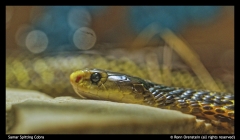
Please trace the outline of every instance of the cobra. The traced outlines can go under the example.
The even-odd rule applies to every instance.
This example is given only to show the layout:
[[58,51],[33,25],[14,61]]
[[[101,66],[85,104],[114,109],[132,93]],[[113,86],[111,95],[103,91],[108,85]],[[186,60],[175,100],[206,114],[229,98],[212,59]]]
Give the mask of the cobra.
[[73,72],[70,76],[70,81],[72,85],[75,92],[82,98],[92,99],[99,100],[104,100],[117,102],[138,104],[161,108],[165,109],[176,110],[180,111],[184,113],[193,115],[198,118],[203,119],[210,123],[218,128],[225,129],[230,133],[233,133],[234,129],[234,95],[229,93],[214,92],[206,90],[198,90],[176,87],[172,87],[154,83],[153,82],[136,77],[120,73],[97,69],[84,69]]

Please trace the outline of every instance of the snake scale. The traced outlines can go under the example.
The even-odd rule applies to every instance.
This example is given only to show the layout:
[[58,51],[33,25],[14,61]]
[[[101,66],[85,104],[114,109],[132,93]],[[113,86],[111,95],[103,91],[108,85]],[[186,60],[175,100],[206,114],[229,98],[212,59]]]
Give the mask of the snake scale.
[[[191,114],[203,119],[222,129],[226,129],[229,133],[233,133],[234,129],[234,98],[233,94],[226,94],[233,91],[222,86],[221,90],[228,93],[213,92],[198,89],[203,88],[198,80],[186,72],[179,72],[182,70],[172,71],[173,75],[170,80],[172,81],[172,87],[160,85],[142,79],[149,79],[147,71],[144,66],[138,65],[128,59],[118,59],[95,54],[83,54],[79,55],[79,53],[48,55],[34,55],[23,52],[13,52],[7,53],[6,60],[6,87],[9,87],[38,90],[48,94],[54,97],[63,96],[72,96],[77,97],[76,91],[81,97],[93,99],[98,99],[107,100],[130,103],[134,103],[163,108],[178,110],[184,113]],[[80,75],[87,73],[88,78],[85,77],[86,87],[90,84],[92,89],[86,93],[89,93],[93,92],[93,94],[84,94],[76,84],[83,81],[83,77],[78,78],[79,71],[78,71],[71,75],[74,70],[87,68],[85,67],[95,67],[99,70],[80,71]],[[97,87],[101,89],[96,91],[104,93],[98,96],[100,97],[94,95]],[[69,82],[69,74],[71,77],[71,82],[75,90],[75,93]],[[109,69],[109,70],[118,72],[105,71],[98,69]],[[189,87],[192,89],[178,88],[178,87]],[[125,73],[124,74],[118,73],[119,72]],[[220,83],[219,86],[224,85]],[[91,74],[93,75],[91,79]]]

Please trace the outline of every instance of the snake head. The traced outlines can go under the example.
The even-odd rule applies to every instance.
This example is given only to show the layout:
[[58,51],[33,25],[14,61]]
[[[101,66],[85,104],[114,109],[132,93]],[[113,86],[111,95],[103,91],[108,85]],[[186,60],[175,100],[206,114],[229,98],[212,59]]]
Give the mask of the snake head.
[[98,96],[99,91],[103,88],[103,84],[106,82],[107,78],[107,73],[101,70],[95,69],[82,69],[84,70],[80,70],[73,72],[70,76],[70,81],[72,85],[74,90],[80,97],[85,98],[95,99],[99,99],[99,94]]
[[149,86],[150,86],[148,82],[136,77],[134,77],[120,73],[103,70],[97,69],[83,69],[85,70],[80,70],[73,72],[70,76],[70,80],[73,87],[73,88],[78,95],[83,98],[93,99],[104,100],[120,102],[131,103],[136,103],[141,104],[145,103],[144,98],[145,94],[150,94],[147,90]]

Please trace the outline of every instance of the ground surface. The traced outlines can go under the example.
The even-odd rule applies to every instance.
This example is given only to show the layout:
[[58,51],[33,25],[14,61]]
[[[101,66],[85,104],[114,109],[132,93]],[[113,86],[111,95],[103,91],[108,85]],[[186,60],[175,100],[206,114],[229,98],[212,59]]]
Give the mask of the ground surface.
[[147,134],[151,133],[160,134],[202,134],[211,133],[212,125],[207,125],[202,121],[196,120],[194,116],[183,114],[177,111],[172,111],[155,108],[139,105],[117,103],[104,101],[84,100],[75,99],[71,97],[61,97],[53,98],[45,94],[36,91],[15,89],[6,88],[6,133],[9,134],[80,134],[78,133],[107,134],[115,133],[134,134],[143,133]]

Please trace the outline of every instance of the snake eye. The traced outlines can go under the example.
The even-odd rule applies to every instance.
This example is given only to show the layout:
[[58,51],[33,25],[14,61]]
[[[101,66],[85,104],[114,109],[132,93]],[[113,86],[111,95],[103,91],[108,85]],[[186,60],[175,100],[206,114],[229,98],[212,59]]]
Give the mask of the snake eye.
[[101,77],[100,73],[96,73],[98,72],[94,73],[91,75],[91,81],[94,83],[96,83],[100,81]]

